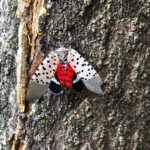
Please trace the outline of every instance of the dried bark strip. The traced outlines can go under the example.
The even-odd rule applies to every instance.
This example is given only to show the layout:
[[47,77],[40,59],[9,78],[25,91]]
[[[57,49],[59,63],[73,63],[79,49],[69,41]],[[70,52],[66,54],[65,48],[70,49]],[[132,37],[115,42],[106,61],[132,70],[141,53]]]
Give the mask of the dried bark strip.
[[20,103],[21,112],[24,112],[25,110],[25,96],[27,81],[27,71],[28,65],[27,60],[29,48],[28,45],[28,35],[27,37],[28,31],[26,25],[26,23],[22,22],[21,23],[19,29],[19,46],[17,58],[17,89],[16,87],[17,93],[17,101],[19,105]]
[[[19,28],[18,39],[19,39],[19,43],[18,45],[19,47],[17,55],[17,74],[16,72],[17,78],[17,85],[16,89],[17,93],[17,103],[19,104],[20,108],[20,112],[21,112],[25,113],[25,117],[26,115],[28,116],[31,112],[32,114],[32,104],[26,105],[25,104],[25,97],[28,80],[32,75],[39,64],[41,60],[43,55],[40,50],[41,49],[38,49],[36,57],[37,61],[35,60],[29,73],[29,78],[27,71],[29,67],[27,59],[30,55],[30,62],[33,61],[33,57],[35,53],[35,41],[37,37],[38,33],[38,24],[39,16],[45,14],[46,14],[46,10],[43,6],[43,1],[41,0],[18,0],[18,4],[17,15],[21,20]],[[21,124],[22,124],[28,119],[26,119],[20,124],[20,119],[18,116],[18,122],[16,130],[14,133],[13,138],[11,138],[9,142],[10,144],[12,140],[13,142],[11,149],[14,150],[24,150],[26,146],[26,133],[23,126]],[[28,108],[25,107],[27,106]]]

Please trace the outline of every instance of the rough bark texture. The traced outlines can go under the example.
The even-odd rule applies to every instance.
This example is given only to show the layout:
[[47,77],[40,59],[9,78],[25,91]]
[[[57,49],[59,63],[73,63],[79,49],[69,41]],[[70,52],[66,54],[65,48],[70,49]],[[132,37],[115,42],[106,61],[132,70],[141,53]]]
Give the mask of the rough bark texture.
[[[40,17],[38,32],[42,32],[35,39],[42,38],[41,46],[44,53],[49,52],[53,48],[45,46],[45,39],[57,45],[70,42],[73,37],[76,37],[76,41],[71,47],[77,50],[94,66],[101,76],[104,82],[103,86],[104,96],[94,94],[84,89],[82,93],[78,94],[69,89],[65,89],[62,95],[58,96],[51,95],[48,91],[41,99],[36,101],[28,121],[24,122],[24,127],[26,138],[26,150],[146,150],[150,149],[150,71],[150,44],[149,17],[150,17],[148,0],[106,0],[57,0],[53,1],[45,0],[44,6],[47,10],[47,14]],[[12,52],[16,53],[17,35],[15,26],[18,21],[14,18],[16,5],[10,0],[8,15],[3,14],[6,21],[8,21],[9,28],[7,28],[7,22],[3,23],[1,35],[1,53],[0,57],[2,70],[1,70],[0,113],[0,149],[6,149],[6,140],[14,128],[15,124],[16,109],[15,98],[15,58]],[[5,39],[8,46],[5,46]]]
[[15,128],[16,124],[14,119],[16,115],[17,109],[17,104],[15,96],[16,90],[15,92],[16,82],[16,71],[15,73],[16,67],[16,55],[18,47],[18,40],[17,36],[19,20],[16,17],[17,1],[15,0],[14,1],[8,0],[9,1],[4,0],[0,0],[0,149],[2,150],[6,149],[7,140],[9,136],[9,134],[13,134],[12,133]]

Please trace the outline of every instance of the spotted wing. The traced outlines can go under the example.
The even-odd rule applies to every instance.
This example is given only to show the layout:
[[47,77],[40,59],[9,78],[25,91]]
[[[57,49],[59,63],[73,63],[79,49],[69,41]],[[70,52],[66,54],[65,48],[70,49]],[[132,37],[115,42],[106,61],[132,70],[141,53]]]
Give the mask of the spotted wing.
[[77,75],[77,79],[75,80],[79,81],[81,80],[88,90],[89,90],[95,93],[99,94],[103,94],[103,92],[101,88],[102,83],[103,83],[100,76],[98,74],[86,60],[75,50],[71,49],[68,54],[68,58],[67,58],[69,63],[72,67]]
[[26,100],[34,100],[39,98],[45,93],[48,88],[49,84],[50,83],[52,78],[54,77],[57,67],[59,63],[59,58],[56,52],[51,52],[50,54],[46,56],[46,57],[35,72],[35,73],[32,77],[29,83],[27,90],[26,96]]

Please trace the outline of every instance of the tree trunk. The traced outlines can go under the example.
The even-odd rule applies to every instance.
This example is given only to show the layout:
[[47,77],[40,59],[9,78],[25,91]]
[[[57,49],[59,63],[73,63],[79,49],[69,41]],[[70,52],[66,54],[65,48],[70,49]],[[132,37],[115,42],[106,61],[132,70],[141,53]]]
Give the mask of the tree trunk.
[[[150,78],[150,45],[149,16],[149,0],[117,0],[67,0],[44,1],[36,0],[18,0],[18,5],[16,1],[6,0],[0,0],[1,12],[1,28],[0,61],[1,70],[0,113],[0,149],[24,150],[119,150],[146,150],[150,149]],[[71,47],[76,50],[88,60],[101,76],[104,83],[102,87],[105,95],[97,95],[85,89],[79,94],[75,93],[70,89],[65,88],[63,93],[58,96],[54,96],[48,91],[41,99],[37,100],[33,104],[25,102],[25,93],[28,82],[27,74],[31,66],[36,69],[37,61],[43,56],[42,51],[45,55],[54,49],[45,42],[47,41],[57,46],[57,45],[70,43],[74,37],[77,39]],[[15,16],[17,10],[17,15],[20,19]]]

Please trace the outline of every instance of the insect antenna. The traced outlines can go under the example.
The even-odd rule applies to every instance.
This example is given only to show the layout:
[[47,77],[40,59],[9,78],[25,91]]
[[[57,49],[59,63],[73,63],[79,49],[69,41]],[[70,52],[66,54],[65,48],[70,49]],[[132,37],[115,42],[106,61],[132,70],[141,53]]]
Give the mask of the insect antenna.
[[70,43],[66,44],[65,47],[69,47],[70,46],[76,41],[76,37],[73,37],[73,38]]
[[53,46],[55,49],[57,46],[51,43],[47,40],[44,41],[46,42],[48,46]]

